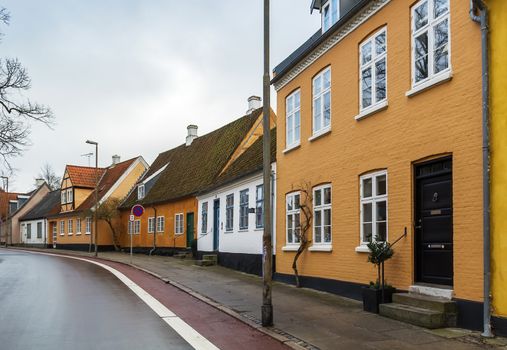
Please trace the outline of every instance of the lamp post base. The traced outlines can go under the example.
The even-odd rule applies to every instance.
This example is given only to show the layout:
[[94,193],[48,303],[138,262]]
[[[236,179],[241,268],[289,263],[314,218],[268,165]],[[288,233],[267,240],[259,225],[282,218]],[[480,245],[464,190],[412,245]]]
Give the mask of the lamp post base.
[[268,327],[273,326],[273,307],[270,303],[270,305],[262,305],[261,309],[262,319],[262,326],[264,327]]

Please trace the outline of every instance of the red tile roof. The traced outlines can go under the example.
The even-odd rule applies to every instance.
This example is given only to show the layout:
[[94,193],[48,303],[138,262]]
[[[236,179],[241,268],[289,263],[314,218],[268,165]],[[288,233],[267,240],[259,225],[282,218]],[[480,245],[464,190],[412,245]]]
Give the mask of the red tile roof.
[[[95,167],[88,167],[71,165],[67,165],[67,172],[74,187],[95,188],[96,176],[96,171]],[[99,180],[107,169],[102,168],[98,168],[98,178]]]

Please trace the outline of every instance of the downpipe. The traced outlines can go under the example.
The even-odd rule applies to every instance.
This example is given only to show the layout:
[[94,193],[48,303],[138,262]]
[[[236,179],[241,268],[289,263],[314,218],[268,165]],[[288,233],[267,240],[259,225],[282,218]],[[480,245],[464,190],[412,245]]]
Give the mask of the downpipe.
[[[151,250],[149,252],[149,256],[153,255],[152,254],[156,249],[156,238],[157,228],[156,230],[157,222],[157,211],[155,207],[153,207],[154,213],[154,223],[153,240],[153,246]],[[149,227],[149,224],[148,225]]]
[[480,23],[481,33],[482,75],[482,142],[483,164],[483,252],[484,278],[484,296],[483,317],[484,327],[482,336],[489,338],[494,336],[491,327],[491,259],[490,214],[490,156],[489,113],[489,47],[488,38],[489,34],[488,21],[488,9],[482,0],[470,0],[470,18],[475,22]]

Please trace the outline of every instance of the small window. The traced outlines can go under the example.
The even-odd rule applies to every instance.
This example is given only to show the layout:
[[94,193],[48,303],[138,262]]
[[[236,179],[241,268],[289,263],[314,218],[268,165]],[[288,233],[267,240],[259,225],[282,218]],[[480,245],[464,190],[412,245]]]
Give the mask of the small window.
[[61,204],[66,204],[67,201],[66,192],[65,190],[61,190]]
[[85,232],[86,234],[90,234],[91,233],[92,219],[91,217],[87,217],[86,219],[86,223]]
[[129,219],[128,224],[128,234],[133,234],[133,221],[130,221]]
[[181,213],[175,215],[175,234],[183,234],[184,232],[184,222],[183,213]]
[[325,132],[330,128],[331,118],[331,68],[328,67],[316,76],[313,80],[313,135]]
[[256,187],[256,228],[263,228],[263,223],[264,217],[263,213],[264,209],[264,190],[263,185],[260,185]]
[[300,244],[300,195],[299,191],[294,193],[291,193],[286,196],[286,240],[288,245],[293,244]]
[[29,222],[26,226],[26,235],[27,239],[31,239],[31,225]]
[[331,221],[331,185],[323,185],[315,188],[313,192],[314,197],[313,198],[314,215],[313,222],[313,244],[330,244],[332,240]]
[[145,186],[144,184],[140,184],[139,186],[138,184],[138,200],[140,200],[144,198],[145,196]]
[[387,171],[381,171],[375,173],[364,175],[360,177],[360,216],[361,244],[365,245],[372,241],[386,241],[388,232],[387,229],[388,218],[387,213]]
[[301,120],[300,111],[300,90],[298,90],[289,95],[286,99],[286,147],[290,148],[299,144],[300,142],[300,118]]
[[155,217],[149,217],[148,220],[148,233],[154,233],[155,229]]
[[248,229],[248,225],[249,203],[249,190],[248,189],[240,191],[240,204],[239,229]]
[[70,219],[68,221],[68,233],[69,235],[73,234],[73,221],[74,220]]
[[73,189],[67,189],[67,203],[73,203]]
[[326,31],[339,20],[339,0],[327,0],[322,7],[321,11],[322,23],[322,32]]
[[387,62],[387,32],[385,27],[368,38],[365,42],[360,45],[360,107],[361,111],[374,106],[386,100],[386,96],[387,80],[386,76]]
[[37,225],[37,238],[40,239],[42,238],[42,222],[38,222]]
[[65,233],[65,221],[61,220],[63,221],[60,221],[60,235],[64,235]]
[[156,227],[156,231],[159,233],[163,233],[165,230],[165,217],[163,216],[158,216],[157,218]]
[[208,216],[208,202],[204,202],[202,203],[201,216],[201,233],[203,233],[203,234],[207,232]]
[[232,231],[233,229],[233,223],[234,203],[234,194],[228,194],[226,198],[226,231]]
[[140,229],[141,223],[139,219],[134,221],[134,234],[138,234],[140,233]]
[[80,234],[81,232],[81,218],[77,218],[76,221],[76,234]]

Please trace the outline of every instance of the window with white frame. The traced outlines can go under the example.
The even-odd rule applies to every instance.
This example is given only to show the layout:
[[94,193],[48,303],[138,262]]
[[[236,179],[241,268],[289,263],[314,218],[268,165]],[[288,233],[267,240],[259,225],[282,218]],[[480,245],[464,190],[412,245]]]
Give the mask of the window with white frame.
[[301,120],[300,109],[300,90],[298,89],[286,98],[286,147],[289,148],[296,145],[300,144],[300,124]]
[[155,217],[148,217],[148,233],[154,233],[155,229]]
[[144,184],[140,184],[139,186],[138,184],[138,200],[143,199],[145,196],[145,186]]
[[66,204],[67,201],[66,192],[65,190],[61,190],[61,204]]
[[360,216],[361,244],[364,245],[372,241],[387,241],[387,225],[388,221],[387,212],[387,171],[381,171],[361,176],[360,179]]
[[139,219],[134,221],[134,234],[138,234],[140,233],[141,221]]
[[70,219],[68,221],[68,234],[71,235],[73,234],[73,221],[74,220]]
[[208,202],[203,202],[201,208],[201,233],[205,233],[207,232],[208,218]]
[[91,233],[92,219],[91,217],[86,217],[85,228],[85,234],[89,234]]
[[175,215],[175,234],[183,234],[184,232],[184,220],[183,213],[181,213]]
[[387,57],[387,32],[385,27],[371,36],[364,42],[360,46],[360,109],[363,110],[374,106],[386,100],[386,95],[387,81],[386,77]]
[[313,244],[330,244],[332,240],[331,209],[332,202],[331,195],[331,185],[328,184],[314,188],[313,193],[313,207],[314,211],[313,226]]
[[133,221],[130,221],[129,219],[128,224],[128,234],[133,234]]
[[163,233],[165,230],[165,217],[163,216],[158,216],[157,218],[156,227],[156,231],[159,233]]
[[234,219],[233,221],[234,207],[234,194],[230,194],[226,196],[226,231],[232,231],[233,229],[233,225]]
[[76,234],[81,234],[81,218],[77,218],[76,221]]
[[37,238],[40,239],[42,238],[42,222],[38,222],[37,225]]
[[65,233],[65,221],[61,220],[63,221],[60,221],[60,235],[64,235]]
[[313,79],[313,134],[318,134],[325,131],[330,128],[331,118],[331,67],[327,67]]
[[55,222],[52,226],[52,228],[53,238],[56,239],[57,233],[57,225]]
[[263,216],[264,200],[264,190],[263,185],[258,185],[256,188],[256,228],[262,228],[263,226],[263,222],[264,214]]
[[27,239],[31,239],[31,225],[29,222],[26,226],[26,237]]
[[248,225],[249,205],[249,190],[247,189],[240,191],[239,216],[239,229],[248,229]]
[[67,203],[72,203],[73,201],[73,190],[71,189],[67,189]]
[[321,11],[322,25],[322,32],[326,31],[334,24],[338,21],[339,17],[339,0],[327,0],[322,7]]
[[449,0],[421,0],[412,7],[412,85],[415,86],[426,81],[443,72],[449,70],[450,64],[450,22]]
[[294,193],[291,193],[286,196],[286,236],[287,244],[299,244],[300,240],[300,195],[299,191]]

